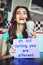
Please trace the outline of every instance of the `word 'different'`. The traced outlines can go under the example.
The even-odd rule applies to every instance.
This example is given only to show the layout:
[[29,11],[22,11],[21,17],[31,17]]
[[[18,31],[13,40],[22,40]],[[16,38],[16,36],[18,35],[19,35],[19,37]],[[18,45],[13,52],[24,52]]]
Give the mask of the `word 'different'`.
[[32,56],[34,55],[32,54],[20,54],[17,56],[21,57],[24,56],[22,57],[29,56],[27,57]]

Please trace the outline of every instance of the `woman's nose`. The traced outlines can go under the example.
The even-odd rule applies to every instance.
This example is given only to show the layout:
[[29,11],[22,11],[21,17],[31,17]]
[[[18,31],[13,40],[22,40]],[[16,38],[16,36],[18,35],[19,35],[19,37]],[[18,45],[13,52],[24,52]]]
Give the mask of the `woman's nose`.
[[20,13],[21,16],[23,16],[23,13]]

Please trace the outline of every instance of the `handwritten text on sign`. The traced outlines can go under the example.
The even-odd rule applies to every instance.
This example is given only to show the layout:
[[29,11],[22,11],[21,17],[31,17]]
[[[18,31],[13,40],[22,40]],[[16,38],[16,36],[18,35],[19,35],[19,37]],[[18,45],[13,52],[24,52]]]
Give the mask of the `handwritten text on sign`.
[[14,53],[14,57],[17,58],[39,58],[40,57],[39,52],[39,48],[37,40],[37,38],[28,38],[26,39],[14,39],[13,41],[14,49],[16,49],[16,53]]

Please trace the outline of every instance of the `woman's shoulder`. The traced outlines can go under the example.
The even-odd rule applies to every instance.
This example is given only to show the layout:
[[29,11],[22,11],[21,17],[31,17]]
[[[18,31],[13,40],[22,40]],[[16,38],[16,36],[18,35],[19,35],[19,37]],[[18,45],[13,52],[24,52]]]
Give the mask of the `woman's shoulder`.
[[5,37],[9,35],[8,31],[7,33],[6,31],[3,35],[4,37],[5,35]]
[[1,36],[3,37],[5,41],[7,41],[9,37],[9,33],[7,32],[6,32]]

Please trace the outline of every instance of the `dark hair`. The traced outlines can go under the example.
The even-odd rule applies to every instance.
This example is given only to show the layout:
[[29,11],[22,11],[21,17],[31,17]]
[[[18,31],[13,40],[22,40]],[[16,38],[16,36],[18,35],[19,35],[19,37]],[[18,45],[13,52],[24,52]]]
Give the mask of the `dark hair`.
[[[27,12],[27,21],[31,19],[30,14],[27,8],[28,7],[22,6],[17,6],[14,11],[13,14],[11,21],[11,25],[9,29],[9,36],[10,42],[13,38],[17,38],[16,34],[17,24],[15,20],[16,19],[16,15],[17,9],[22,8],[24,8]],[[26,30],[25,32],[26,28],[26,24],[25,23],[25,28],[23,32],[24,39],[25,38],[29,37],[28,36]]]

